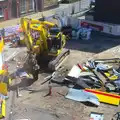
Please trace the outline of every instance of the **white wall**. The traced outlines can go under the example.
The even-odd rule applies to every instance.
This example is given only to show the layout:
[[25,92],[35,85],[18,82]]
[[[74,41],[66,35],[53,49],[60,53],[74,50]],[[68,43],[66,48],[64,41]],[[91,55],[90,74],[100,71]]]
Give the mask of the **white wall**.
[[89,7],[90,4],[90,0],[80,0],[80,1],[73,3],[65,5],[64,4],[62,8],[59,8],[56,10],[56,14],[63,15],[63,14],[69,16],[71,15],[73,7],[74,9],[74,13],[77,13],[84,9]]

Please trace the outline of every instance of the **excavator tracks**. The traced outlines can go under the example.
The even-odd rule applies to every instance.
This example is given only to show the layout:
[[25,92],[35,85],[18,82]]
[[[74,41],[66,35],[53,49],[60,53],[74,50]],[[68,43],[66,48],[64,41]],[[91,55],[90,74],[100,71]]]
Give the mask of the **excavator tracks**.
[[48,68],[53,71],[57,70],[63,63],[67,58],[70,53],[70,50],[68,49],[63,49],[63,50],[60,55],[58,55],[55,59],[50,61],[48,65]]

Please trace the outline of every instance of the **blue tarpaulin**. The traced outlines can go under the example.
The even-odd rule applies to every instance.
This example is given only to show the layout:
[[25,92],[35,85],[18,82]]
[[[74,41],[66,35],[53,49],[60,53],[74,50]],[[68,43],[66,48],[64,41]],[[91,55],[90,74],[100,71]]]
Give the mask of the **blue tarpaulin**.
[[89,102],[94,104],[98,106],[99,104],[100,106],[100,103],[97,97],[95,97],[97,96],[93,94],[85,91],[83,90],[79,90],[71,88],[70,88],[68,93],[65,97],[69,99],[81,102]]

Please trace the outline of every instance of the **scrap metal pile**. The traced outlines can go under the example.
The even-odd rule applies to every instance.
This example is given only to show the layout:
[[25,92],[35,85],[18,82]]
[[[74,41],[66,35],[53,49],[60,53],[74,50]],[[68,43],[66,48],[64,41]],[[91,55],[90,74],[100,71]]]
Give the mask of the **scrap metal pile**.
[[[61,85],[66,86],[69,88],[69,92],[68,93],[65,97],[76,101],[85,102],[89,102],[97,106],[100,105],[100,101],[101,102],[114,105],[119,105],[120,97],[119,92],[120,94],[120,71],[119,67],[120,59],[118,58],[114,58],[112,59],[100,59],[92,60],[88,61],[82,65],[78,64],[73,66],[71,70],[70,71],[66,70],[67,71],[61,72],[65,74],[63,75],[61,74],[58,75],[59,72],[57,71],[55,72],[50,76],[46,78],[47,80],[43,83],[41,84],[47,83],[45,82],[49,81],[50,87],[50,91],[48,95],[50,95],[51,94],[52,86],[51,84],[56,83]],[[69,74],[65,75],[66,72]],[[59,70],[62,71],[64,71],[63,70]],[[60,77],[61,75],[62,77]]]

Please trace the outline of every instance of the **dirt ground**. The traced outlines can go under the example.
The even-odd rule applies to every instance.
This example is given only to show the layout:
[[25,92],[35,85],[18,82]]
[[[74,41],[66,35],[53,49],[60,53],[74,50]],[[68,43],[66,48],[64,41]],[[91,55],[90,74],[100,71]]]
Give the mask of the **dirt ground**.
[[[39,74],[39,80],[33,83],[27,84],[31,81],[25,80],[22,84],[22,88],[20,92],[22,95],[22,97],[16,98],[15,101],[15,106],[16,114],[19,114],[20,110],[29,106],[33,108],[40,109],[46,111],[47,111],[51,114],[54,114],[58,118],[62,120],[89,120],[89,116],[91,112],[96,112],[105,114],[104,115],[104,120],[111,120],[113,116],[116,112],[120,111],[120,106],[115,106],[102,103],[101,103],[99,107],[89,106],[82,103],[73,101],[71,100],[65,99],[64,95],[66,95],[68,91],[68,87],[63,87],[57,86],[53,88],[53,91],[52,96],[44,97],[48,92],[48,84],[41,85],[41,84],[44,80],[44,78],[49,74],[44,72]],[[106,58],[119,57],[120,53],[120,43],[119,38],[113,38],[100,35],[96,35],[95,32],[92,36],[92,41],[88,41],[84,42],[80,41],[68,41],[66,48],[69,48],[71,51],[70,55],[63,65],[66,69],[71,69],[74,64],[78,63],[82,63],[88,60],[88,59],[97,58]],[[19,57],[24,55],[24,53],[17,56],[18,58],[16,59],[19,59]],[[14,67],[14,63],[10,62],[9,64]],[[37,120],[39,119],[35,119],[33,120]],[[29,113],[28,116],[30,115]]]

